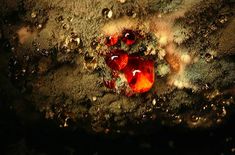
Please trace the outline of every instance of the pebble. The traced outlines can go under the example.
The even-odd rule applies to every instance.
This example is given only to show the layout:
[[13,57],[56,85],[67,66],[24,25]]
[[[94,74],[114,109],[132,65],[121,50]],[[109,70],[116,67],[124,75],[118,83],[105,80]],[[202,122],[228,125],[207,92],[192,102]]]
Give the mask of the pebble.
[[42,24],[40,24],[36,27],[39,29],[43,28],[42,27]]
[[125,0],[117,0],[121,3],[125,3],[127,1]]
[[31,15],[32,18],[36,18],[37,16],[36,12],[32,12]]
[[231,151],[232,152],[234,153],[235,152],[235,148],[232,148]]
[[152,104],[155,105],[156,105],[156,99],[153,99]]
[[109,8],[104,8],[102,11],[102,15],[107,18],[112,18],[113,14],[112,10],[108,9]]
[[97,97],[93,96],[95,97],[92,97],[92,100],[95,101],[97,100]]
[[107,15],[108,18],[112,18],[113,14],[112,10],[110,10]]

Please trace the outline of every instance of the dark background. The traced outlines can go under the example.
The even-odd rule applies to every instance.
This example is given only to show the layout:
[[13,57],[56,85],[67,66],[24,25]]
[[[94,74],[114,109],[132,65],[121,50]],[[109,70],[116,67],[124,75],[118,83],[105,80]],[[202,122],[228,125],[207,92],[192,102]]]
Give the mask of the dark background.
[[229,117],[232,118],[221,126],[210,129],[188,129],[181,127],[163,127],[160,129],[153,130],[153,133],[144,133],[136,135],[127,135],[123,134],[113,135],[91,134],[77,128],[59,128],[55,122],[47,120],[40,119],[40,121],[32,122],[27,122],[17,115],[14,110],[10,110],[8,104],[1,102],[0,111],[0,141],[1,145],[0,154],[17,155],[29,155],[33,154],[40,155],[61,154],[65,155],[82,154],[90,154],[94,155],[107,154],[161,154],[170,155],[175,154],[184,155],[182,154],[191,155],[227,155],[235,153],[235,140],[234,142],[235,121],[234,116]]

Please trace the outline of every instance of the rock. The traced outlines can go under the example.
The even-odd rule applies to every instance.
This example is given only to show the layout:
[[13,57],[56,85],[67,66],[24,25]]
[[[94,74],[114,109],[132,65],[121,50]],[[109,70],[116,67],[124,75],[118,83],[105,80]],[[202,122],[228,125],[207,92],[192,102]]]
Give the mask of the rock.
[[227,29],[224,29],[219,40],[219,48],[218,55],[231,55],[235,54],[235,26],[234,27],[235,23],[235,17],[229,24],[226,28]]

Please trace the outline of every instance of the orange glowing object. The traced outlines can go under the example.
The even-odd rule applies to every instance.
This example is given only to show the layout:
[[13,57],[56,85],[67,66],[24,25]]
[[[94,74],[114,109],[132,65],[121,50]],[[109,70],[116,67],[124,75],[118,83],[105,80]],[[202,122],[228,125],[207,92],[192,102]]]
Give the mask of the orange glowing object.
[[149,60],[145,60],[139,57],[129,57],[128,65],[125,67],[123,71],[130,87],[136,93],[143,93],[149,91],[152,87],[154,83],[154,66],[153,62]]
[[121,50],[113,50],[113,51],[109,53],[106,57],[106,62],[107,64],[111,69],[119,71],[126,67],[126,66],[128,62],[128,54]]
[[119,39],[119,36],[117,35],[114,35],[106,37],[106,42],[104,43],[108,46],[113,46],[117,44]]

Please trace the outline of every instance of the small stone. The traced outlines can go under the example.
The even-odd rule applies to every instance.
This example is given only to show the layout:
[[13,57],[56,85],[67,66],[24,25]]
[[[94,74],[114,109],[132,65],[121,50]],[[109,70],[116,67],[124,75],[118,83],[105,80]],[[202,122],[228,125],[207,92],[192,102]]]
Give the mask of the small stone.
[[110,10],[107,15],[108,18],[112,18],[113,14],[114,13]]
[[156,105],[156,99],[153,99],[152,104],[155,105]]
[[37,29],[41,29],[42,28],[42,24],[38,24]]
[[107,18],[112,18],[113,14],[112,10],[108,9],[109,8],[104,8],[102,11],[102,15]]
[[23,69],[22,72],[25,73],[26,73],[26,69]]
[[36,12],[32,12],[31,15],[32,18],[36,18],[37,15]]
[[75,38],[77,39],[73,39],[76,41],[77,45],[80,45],[81,43],[81,39],[79,38]]
[[132,18],[136,18],[137,14],[135,13],[133,13]]
[[97,99],[97,97],[95,96],[91,98],[93,99],[91,100],[96,101]]
[[127,1],[125,0],[117,0],[121,3],[125,3]]

